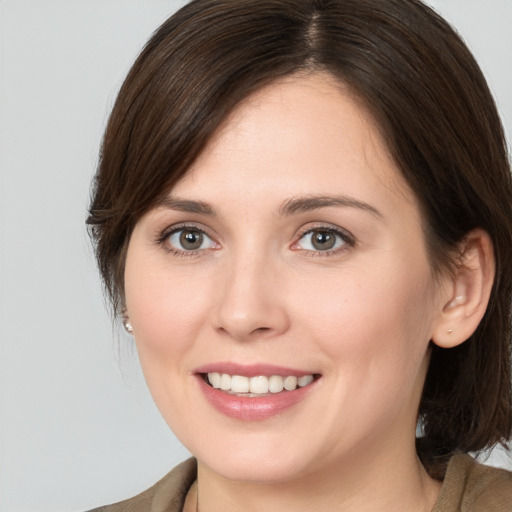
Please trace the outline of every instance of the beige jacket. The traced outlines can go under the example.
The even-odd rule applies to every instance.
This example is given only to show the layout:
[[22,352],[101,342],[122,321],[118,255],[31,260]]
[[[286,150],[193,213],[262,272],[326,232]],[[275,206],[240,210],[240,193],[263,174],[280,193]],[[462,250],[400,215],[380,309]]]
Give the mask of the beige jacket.
[[[512,473],[504,470],[493,468],[476,463],[472,458],[466,455],[457,455],[451,459],[441,491],[432,512],[512,512]],[[196,464],[195,459],[188,459],[170,472],[151,488],[132,498],[112,505],[101,507],[89,512],[181,512],[188,491],[196,477]]]

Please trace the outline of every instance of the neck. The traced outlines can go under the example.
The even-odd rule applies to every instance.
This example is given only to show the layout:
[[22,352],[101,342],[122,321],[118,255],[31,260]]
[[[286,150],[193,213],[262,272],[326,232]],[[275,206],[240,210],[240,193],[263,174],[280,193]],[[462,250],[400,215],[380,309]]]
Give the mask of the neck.
[[[389,452],[381,453],[374,447],[369,446],[365,454],[358,453],[356,460],[351,460],[348,456],[346,461],[301,475],[289,481],[266,483],[237,481],[225,478],[198,462],[198,484],[197,488],[199,512],[233,512],[241,510],[249,512],[304,512],[313,510],[317,512],[375,512],[392,510],[396,512],[408,511],[431,512],[440,489],[440,484],[429,477],[418,459],[414,450],[396,451],[389,456]],[[197,498],[193,496],[190,501],[195,503]]]

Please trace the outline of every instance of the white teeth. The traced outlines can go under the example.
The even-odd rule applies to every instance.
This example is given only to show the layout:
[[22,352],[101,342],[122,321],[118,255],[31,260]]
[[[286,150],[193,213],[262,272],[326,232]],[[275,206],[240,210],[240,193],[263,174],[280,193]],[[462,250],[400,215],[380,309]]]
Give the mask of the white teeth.
[[251,393],[264,394],[268,393],[269,389],[269,379],[264,376],[259,376],[250,378],[249,389]]
[[298,378],[294,376],[287,376],[284,380],[283,384],[285,389],[289,391],[296,389],[298,380]]
[[231,376],[228,374],[221,374],[220,383],[220,389],[224,391],[228,391],[231,390]]
[[288,391],[292,391],[300,387],[304,387],[311,383],[314,379],[313,375],[305,375],[300,377],[292,376],[285,376],[273,375],[269,377],[265,376],[250,377],[214,372],[207,374],[209,382],[213,388],[238,394],[244,394],[249,393],[255,395],[261,395],[271,393],[278,393],[284,390]]
[[209,381],[212,386],[213,387],[217,389],[220,388],[221,376],[219,373],[215,372],[211,373],[209,373],[208,376]]
[[283,378],[280,376],[274,375],[269,378],[269,392],[274,393],[278,393],[282,391],[284,387],[283,382]]
[[311,383],[313,380],[313,376],[311,375],[306,375],[298,378],[298,386],[300,387],[304,387]]
[[231,377],[231,391],[235,393],[248,393],[249,391],[249,378],[244,376],[235,375]]

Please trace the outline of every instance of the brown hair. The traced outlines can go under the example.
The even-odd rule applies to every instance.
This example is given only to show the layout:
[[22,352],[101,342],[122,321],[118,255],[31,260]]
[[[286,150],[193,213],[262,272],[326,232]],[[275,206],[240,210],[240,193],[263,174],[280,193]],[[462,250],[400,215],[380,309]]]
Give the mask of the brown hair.
[[302,71],[327,70],[360,96],[378,121],[397,164],[418,199],[423,212],[427,246],[434,271],[453,265],[453,251],[472,228],[481,227],[491,235],[498,270],[486,315],[471,338],[455,349],[432,348],[432,355],[419,412],[423,428],[417,450],[431,475],[442,478],[447,460],[455,451],[476,451],[510,438],[512,431],[510,358],[512,274],[512,185],[504,135],[492,96],[477,63],[453,29],[431,9],[417,0],[194,0],[168,19],[149,40],[123,84],[106,129],[88,220],[102,276],[116,314],[124,303],[124,259],[131,230],[142,215],[157,204],[196,159],[220,123],[248,95],[275,80]]

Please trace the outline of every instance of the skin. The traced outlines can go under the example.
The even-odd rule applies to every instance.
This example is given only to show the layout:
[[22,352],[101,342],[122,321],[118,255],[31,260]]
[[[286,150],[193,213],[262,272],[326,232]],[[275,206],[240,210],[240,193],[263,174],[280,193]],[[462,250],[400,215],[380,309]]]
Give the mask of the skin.
[[[201,512],[241,510],[292,511],[432,510],[440,485],[428,477],[417,458],[414,446],[417,412],[429,358],[429,343],[445,319],[445,311],[454,293],[449,276],[434,279],[427,255],[418,202],[399,173],[371,115],[345,87],[324,73],[291,77],[268,86],[241,104],[230,116],[184,178],[170,191],[174,199],[206,202],[217,214],[181,211],[170,204],[151,210],[137,223],[128,246],[125,274],[126,308],[132,324],[142,367],[153,398],[172,430],[198,460],[198,482],[189,495],[186,508],[195,510],[197,488]],[[302,401],[265,421],[245,421],[225,416],[212,407],[201,392],[195,372],[200,366],[221,361],[276,364],[322,375]],[[341,195],[352,203],[279,214],[289,199]],[[199,250],[188,251],[179,245],[179,235],[164,236],[184,224],[206,232]],[[311,244],[309,233],[314,229],[339,229],[334,251],[322,251]]]

